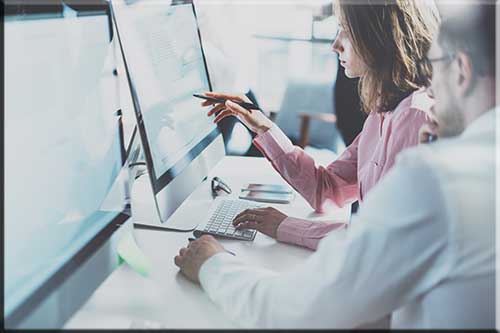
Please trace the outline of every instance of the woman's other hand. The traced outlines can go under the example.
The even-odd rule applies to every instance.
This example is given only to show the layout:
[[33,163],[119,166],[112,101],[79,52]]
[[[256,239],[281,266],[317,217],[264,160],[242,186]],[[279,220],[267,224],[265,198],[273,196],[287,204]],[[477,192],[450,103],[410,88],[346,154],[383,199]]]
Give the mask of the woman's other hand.
[[277,230],[279,226],[288,216],[284,214],[278,210],[271,207],[266,208],[250,209],[246,210],[237,215],[233,221],[233,225],[234,225],[236,229],[254,229],[258,231],[271,237],[276,239],[277,235]]

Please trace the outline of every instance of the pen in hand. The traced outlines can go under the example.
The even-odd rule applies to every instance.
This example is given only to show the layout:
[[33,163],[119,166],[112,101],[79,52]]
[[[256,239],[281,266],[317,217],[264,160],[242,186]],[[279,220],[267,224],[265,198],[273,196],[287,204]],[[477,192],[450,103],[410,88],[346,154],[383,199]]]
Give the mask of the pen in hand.
[[[235,256],[237,255],[233,252],[226,249],[225,250],[226,252],[234,256]],[[190,238],[192,237],[188,238],[188,240],[189,242],[197,240],[194,238]]]
[[[229,99],[210,97],[198,94],[193,94],[193,96],[199,98],[216,103],[223,103],[223,104]],[[255,109],[256,110],[262,110],[256,105],[251,103],[236,101],[231,100],[232,102],[237,104],[246,109],[251,110]]]

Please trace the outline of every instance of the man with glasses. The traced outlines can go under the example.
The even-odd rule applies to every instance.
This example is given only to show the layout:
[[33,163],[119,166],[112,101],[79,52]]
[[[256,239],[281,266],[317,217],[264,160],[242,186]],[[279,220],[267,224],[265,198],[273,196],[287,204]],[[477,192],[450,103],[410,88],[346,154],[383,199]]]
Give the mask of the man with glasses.
[[497,114],[495,95],[495,5],[477,5],[467,7],[466,16],[445,18],[426,60],[433,64],[433,80],[428,93],[436,99],[432,112],[436,124],[427,132],[440,137],[436,142],[409,149],[400,154],[395,166],[367,197],[349,229],[330,233],[306,262],[283,274],[248,266],[225,252],[223,247],[212,236],[205,236],[181,249],[174,261],[188,278],[199,283],[213,301],[221,307],[227,315],[245,327],[314,328],[355,327],[378,319],[392,313],[391,327],[418,328],[495,328],[495,118]]

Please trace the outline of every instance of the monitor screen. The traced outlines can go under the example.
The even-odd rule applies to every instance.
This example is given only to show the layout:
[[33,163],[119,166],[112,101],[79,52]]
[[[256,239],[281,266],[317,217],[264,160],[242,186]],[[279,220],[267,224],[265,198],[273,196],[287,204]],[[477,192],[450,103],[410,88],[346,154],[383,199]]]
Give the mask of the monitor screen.
[[130,4],[125,2],[113,1],[113,11],[135,107],[138,127],[155,195],[161,190],[216,138],[219,133],[213,119],[207,117],[205,108],[201,107],[201,101],[193,97],[193,93],[200,93],[211,90],[206,64],[196,20],[194,9],[191,3],[171,4],[171,1],[137,1]]
[[114,97],[113,57],[110,48],[109,20],[106,14],[80,16],[72,9],[65,6],[64,11],[32,18],[27,14],[6,16],[5,21],[5,177],[5,317],[13,313],[58,272],[64,271],[63,279],[70,273],[64,267],[106,227],[115,223],[122,205],[111,208],[104,203],[121,168],[120,142],[114,113],[118,104]]

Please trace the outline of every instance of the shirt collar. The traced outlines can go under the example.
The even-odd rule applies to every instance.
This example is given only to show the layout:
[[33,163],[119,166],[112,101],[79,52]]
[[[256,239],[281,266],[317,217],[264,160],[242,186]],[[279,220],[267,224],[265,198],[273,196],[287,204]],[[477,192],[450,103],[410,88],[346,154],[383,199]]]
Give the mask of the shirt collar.
[[426,113],[430,110],[434,103],[434,100],[428,95],[425,87],[422,87],[412,93],[403,99],[398,105],[395,109],[388,112],[374,112],[383,118],[385,115],[389,116],[395,113],[396,110],[401,109],[409,108],[423,111]]
[[411,95],[411,102],[410,107],[414,109],[423,110],[421,111],[428,112],[434,104],[434,100],[427,94],[426,88],[422,87],[416,91]]
[[479,133],[483,133],[487,131],[494,131],[496,126],[497,119],[497,115],[500,110],[500,107],[496,107],[486,112],[480,116],[471,123],[469,125],[464,131],[461,136],[464,137],[468,137]]

